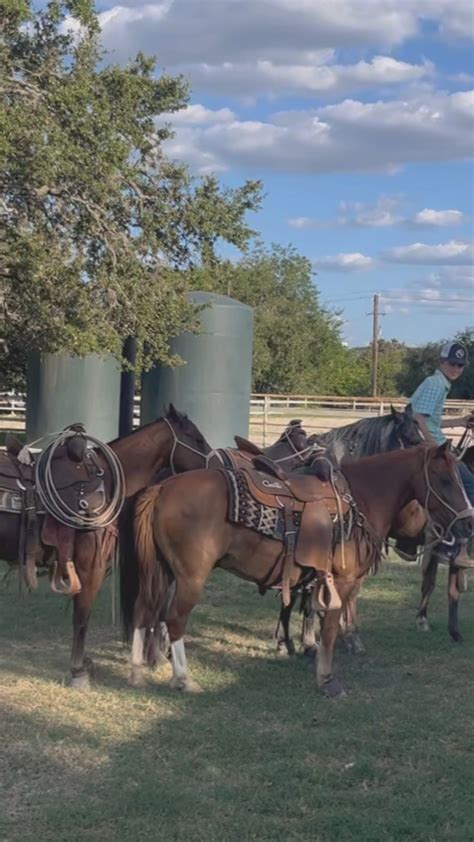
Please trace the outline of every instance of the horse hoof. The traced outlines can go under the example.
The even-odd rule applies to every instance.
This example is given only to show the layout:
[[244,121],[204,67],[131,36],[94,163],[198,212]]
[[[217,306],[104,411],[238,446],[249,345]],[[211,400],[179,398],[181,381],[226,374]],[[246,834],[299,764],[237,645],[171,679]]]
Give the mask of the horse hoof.
[[347,698],[347,694],[341,682],[337,678],[333,677],[325,682],[322,686],[321,689],[323,693],[327,698],[336,699],[342,699]]
[[142,666],[132,666],[130,674],[128,680],[128,684],[133,687],[137,688],[141,688],[145,686],[145,682],[144,669]]
[[293,657],[296,651],[293,641],[291,639],[287,644],[282,640],[277,643],[276,651],[277,655]]
[[416,626],[419,632],[430,632],[431,630],[428,621],[426,617],[418,617],[416,620]]
[[199,684],[195,681],[188,677],[183,678],[173,678],[169,685],[171,689],[176,689],[182,692],[187,693],[196,694],[204,692]]
[[317,646],[309,646],[304,648],[303,653],[303,657],[308,661],[312,663],[316,660],[318,650]]
[[362,656],[367,654],[367,651],[365,646],[362,642],[358,637],[356,637],[353,642],[353,654],[355,655]]
[[85,672],[75,676],[71,675],[68,682],[68,686],[75,690],[83,691],[87,691],[91,689],[90,677],[88,672]]
[[454,642],[458,643],[462,643],[463,642],[463,638],[460,632],[453,632],[449,631],[450,635],[453,641]]

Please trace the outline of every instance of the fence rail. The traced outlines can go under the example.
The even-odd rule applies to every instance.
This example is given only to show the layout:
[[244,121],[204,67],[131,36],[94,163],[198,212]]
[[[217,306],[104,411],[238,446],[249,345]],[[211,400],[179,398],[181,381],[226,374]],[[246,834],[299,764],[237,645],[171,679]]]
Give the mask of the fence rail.
[[[308,434],[325,432],[329,429],[351,423],[365,417],[371,417],[389,412],[392,404],[396,409],[401,409],[409,403],[407,398],[380,398],[352,396],[279,395],[261,394],[251,394],[250,406],[249,438],[260,446],[265,446],[275,441],[292,418],[300,418]],[[24,432],[26,411],[25,396],[12,393],[0,393],[0,431]],[[457,417],[474,411],[474,400],[447,400],[445,410],[447,416]],[[139,426],[140,400],[138,394],[135,398],[134,415],[134,425]],[[460,435],[461,429],[457,428],[452,432],[455,439]]]

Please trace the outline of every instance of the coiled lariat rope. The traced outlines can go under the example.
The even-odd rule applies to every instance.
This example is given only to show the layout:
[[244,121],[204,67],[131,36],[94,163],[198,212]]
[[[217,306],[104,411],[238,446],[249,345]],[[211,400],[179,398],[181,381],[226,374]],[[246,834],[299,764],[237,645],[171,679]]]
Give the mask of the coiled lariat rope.
[[[109,502],[104,494],[104,501],[97,509],[94,514],[88,514],[75,511],[62,499],[55,485],[52,470],[52,463],[57,449],[65,444],[67,440],[81,434],[72,429],[63,431],[56,436],[42,451],[36,459],[36,469],[35,484],[37,493],[46,512],[62,525],[76,529],[84,529],[88,530],[107,527],[117,518],[123,505],[125,493],[125,479],[122,465],[113,450],[105,443],[87,433],[83,434],[84,439],[94,445],[95,451],[103,457],[111,474],[112,494]],[[96,476],[102,476],[104,472],[100,467]]]

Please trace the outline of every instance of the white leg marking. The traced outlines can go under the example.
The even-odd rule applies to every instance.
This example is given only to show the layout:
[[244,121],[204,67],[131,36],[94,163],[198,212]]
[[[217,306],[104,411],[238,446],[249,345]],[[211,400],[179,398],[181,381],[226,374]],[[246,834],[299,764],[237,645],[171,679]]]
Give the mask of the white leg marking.
[[188,676],[186,655],[183,638],[171,643],[171,654],[173,670],[173,676],[170,685],[173,689],[178,689],[187,692],[202,692],[202,689],[197,682]]
[[144,628],[135,628],[133,634],[131,656],[131,671],[129,679],[129,684],[138,687],[145,685],[143,659],[144,645],[146,629]]

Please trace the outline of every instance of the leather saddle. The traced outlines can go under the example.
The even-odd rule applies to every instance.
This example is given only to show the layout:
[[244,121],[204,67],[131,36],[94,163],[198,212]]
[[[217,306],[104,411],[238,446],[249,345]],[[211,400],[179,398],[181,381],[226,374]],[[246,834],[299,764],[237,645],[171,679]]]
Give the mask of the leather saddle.
[[[249,509],[248,498],[260,507],[262,522],[266,510],[278,510],[283,521],[283,547],[280,564],[274,581],[262,583],[262,590],[281,582],[283,603],[288,606],[290,599],[290,590],[299,580],[304,571],[317,581],[318,589],[325,594],[324,610],[340,607],[340,600],[334,586],[331,572],[333,541],[333,525],[332,516],[338,512],[343,515],[349,510],[349,501],[340,497],[338,501],[330,482],[324,482],[313,476],[289,476],[277,465],[264,457],[258,456],[252,463],[238,460],[238,465],[229,470],[221,469],[226,475],[231,501],[230,511],[240,512],[240,501],[234,498],[240,494],[243,498],[243,511]],[[230,480],[229,473],[233,474],[234,479]],[[237,518],[235,522],[245,523]]]
[[[33,460],[29,465],[19,461],[18,457],[23,447],[22,443],[12,435],[6,435],[6,453],[0,452],[0,512],[9,513],[21,518],[20,523],[18,557],[22,578],[31,590],[37,587],[36,565],[43,556],[43,545],[55,546],[57,555],[57,581],[68,579],[72,583],[72,574],[70,568],[74,538],[72,528],[63,528],[44,511],[36,491],[36,467]],[[78,436],[78,443],[73,439],[69,439],[69,446],[58,446],[52,461],[51,472],[54,486],[62,501],[73,511],[82,512],[89,507],[94,508],[102,503],[104,492],[103,473],[94,452],[83,447],[84,439]],[[80,591],[80,584],[75,573],[77,581],[74,585],[74,592]],[[56,578],[53,574],[53,587]]]

